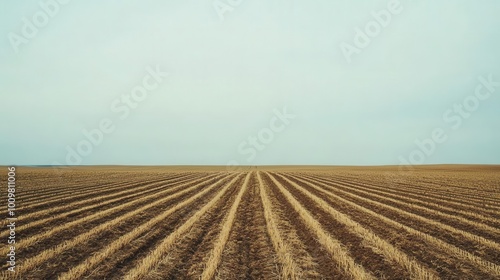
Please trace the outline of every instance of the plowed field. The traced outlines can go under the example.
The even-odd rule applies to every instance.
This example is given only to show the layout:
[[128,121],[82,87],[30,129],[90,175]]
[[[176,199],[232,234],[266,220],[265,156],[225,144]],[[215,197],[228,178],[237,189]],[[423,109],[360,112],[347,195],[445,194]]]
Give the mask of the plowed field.
[[[16,273],[8,272],[6,261],[2,262],[1,279],[306,279],[500,279],[500,166],[446,166],[422,166],[410,172],[399,172],[397,167],[255,167],[229,172],[223,167],[77,167],[56,172],[51,168],[17,167]],[[0,232],[1,255],[5,258],[9,250],[7,229]],[[8,193],[2,187],[1,196],[6,199]],[[8,222],[4,218],[1,222],[4,230]]]

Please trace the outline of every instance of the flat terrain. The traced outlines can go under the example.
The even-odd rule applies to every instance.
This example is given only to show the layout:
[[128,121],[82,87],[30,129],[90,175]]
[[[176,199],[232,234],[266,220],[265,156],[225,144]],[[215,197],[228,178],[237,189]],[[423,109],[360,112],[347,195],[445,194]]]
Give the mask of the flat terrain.
[[[59,172],[52,168],[17,167],[16,274],[6,272],[7,264],[2,260],[1,279],[183,279],[500,279],[500,166],[436,165],[400,170],[396,167],[346,167],[290,166],[250,167],[228,172],[225,167],[124,167],[114,166],[66,168]],[[8,252],[6,219],[1,219],[0,254],[5,257]],[[1,187],[2,202],[7,197],[6,188]],[[3,187],[7,185],[5,172],[1,176]]]

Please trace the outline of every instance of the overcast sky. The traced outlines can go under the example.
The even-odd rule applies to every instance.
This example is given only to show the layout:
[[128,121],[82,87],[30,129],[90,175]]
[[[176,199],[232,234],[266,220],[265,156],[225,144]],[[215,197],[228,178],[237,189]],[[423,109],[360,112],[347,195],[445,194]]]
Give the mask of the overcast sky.
[[293,164],[371,165],[398,164],[405,160],[415,163],[500,163],[500,84],[500,44],[500,1],[313,1],[299,0],[185,1],[70,1],[66,4],[48,0],[0,2],[0,165],[80,164]]

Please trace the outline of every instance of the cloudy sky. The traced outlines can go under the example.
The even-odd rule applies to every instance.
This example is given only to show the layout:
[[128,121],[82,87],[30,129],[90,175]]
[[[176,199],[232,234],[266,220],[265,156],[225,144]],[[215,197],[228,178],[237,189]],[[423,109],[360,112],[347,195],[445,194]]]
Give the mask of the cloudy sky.
[[304,164],[369,165],[411,163],[500,163],[500,1],[382,1],[230,0],[176,1],[70,1],[39,0],[35,1],[1,1],[0,6],[0,165],[77,164]]

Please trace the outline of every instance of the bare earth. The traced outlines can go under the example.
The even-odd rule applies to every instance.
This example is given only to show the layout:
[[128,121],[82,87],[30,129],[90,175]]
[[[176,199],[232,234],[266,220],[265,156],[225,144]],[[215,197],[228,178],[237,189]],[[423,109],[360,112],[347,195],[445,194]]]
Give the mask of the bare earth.
[[[94,166],[68,168],[61,171],[48,167],[17,167],[16,274],[8,272],[6,262],[2,261],[1,279],[269,279],[500,279],[500,165],[431,165],[410,169],[392,166],[374,167],[324,166],[288,166],[246,167],[230,172],[225,167],[183,166],[152,167]],[[5,259],[9,249],[7,242],[9,231],[1,230],[0,235],[0,250]],[[8,194],[3,186],[0,193],[3,202]],[[7,185],[5,171],[1,176],[2,186]],[[6,230],[7,220],[3,218],[1,227]]]

